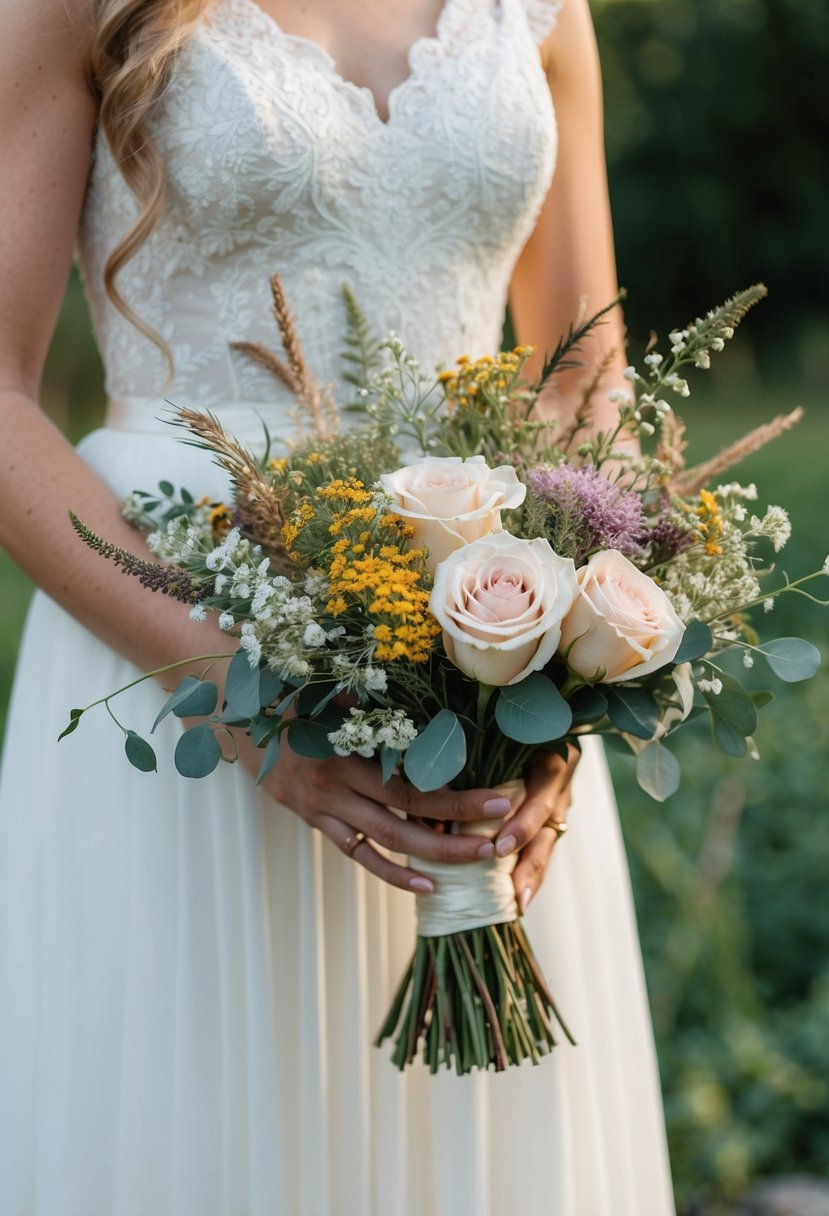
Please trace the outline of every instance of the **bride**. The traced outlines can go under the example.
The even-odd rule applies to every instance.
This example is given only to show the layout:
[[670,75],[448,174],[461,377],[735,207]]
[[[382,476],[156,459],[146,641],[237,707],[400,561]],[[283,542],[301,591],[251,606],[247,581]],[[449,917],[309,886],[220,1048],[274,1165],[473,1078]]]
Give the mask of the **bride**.
[[[439,837],[393,816],[373,762],[283,755],[264,792],[254,786],[252,749],[201,784],[172,773],[173,718],[164,721],[162,773],[138,774],[91,722],[57,746],[68,712],[145,671],[212,648],[211,625],[191,622],[180,605],[149,595],[76,542],[66,518],[70,506],[97,531],[131,549],[139,542],[119,515],[118,499],[168,476],[198,495],[222,495],[218,470],[159,420],[164,400],[210,408],[241,439],[291,435],[290,402],[231,342],[273,343],[268,277],[279,270],[316,378],[337,384],[344,330],[340,285],[349,282],[376,331],[397,330],[426,366],[497,349],[507,293],[519,339],[549,349],[581,308],[604,305],[616,290],[602,143],[599,69],[586,1],[523,0],[61,0],[6,0],[0,58],[3,274],[0,299],[2,542],[39,585],[28,620],[13,696],[0,788],[0,1186],[3,1216],[669,1216],[673,1209],[658,1081],[630,892],[615,807],[600,749],[589,745],[574,774],[556,757],[534,766],[525,805],[499,837],[502,852],[519,851],[515,889],[543,965],[579,1040],[536,1067],[468,1077],[397,1071],[371,1041],[411,947],[419,857],[475,858],[480,836]],[[74,451],[37,408],[41,371],[74,250],[79,261],[107,374],[107,421]],[[432,817],[479,819],[493,791],[420,795],[399,785],[393,799]],[[123,698],[121,717],[145,730],[164,697],[150,681]],[[545,407],[565,419],[578,401],[580,372],[571,372]],[[589,362],[623,345],[619,322],[594,338]],[[572,785],[571,829],[547,872]],[[608,364],[607,388],[621,376],[621,354]]]

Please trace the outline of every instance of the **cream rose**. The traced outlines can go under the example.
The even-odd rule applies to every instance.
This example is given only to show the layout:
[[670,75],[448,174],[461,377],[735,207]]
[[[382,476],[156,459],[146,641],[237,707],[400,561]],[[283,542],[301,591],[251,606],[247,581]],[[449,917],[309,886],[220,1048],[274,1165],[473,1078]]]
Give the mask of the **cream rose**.
[[511,467],[490,468],[481,455],[464,460],[459,457],[429,457],[379,478],[384,490],[394,502],[397,513],[408,521],[414,531],[416,543],[428,549],[427,564],[431,572],[452,552],[501,528],[500,511],[505,508],[515,508],[523,502],[527,490]]
[[577,571],[578,593],[562,627],[561,648],[572,671],[586,679],[612,683],[644,676],[670,662],[677,652],[685,629],[667,596],[656,583],[616,550],[607,550],[596,554]]
[[486,684],[500,686],[516,683],[533,671],[543,668],[555,653],[559,643],[562,619],[571,607],[577,588],[574,561],[558,556],[545,539],[522,540],[500,531],[457,550],[438,565],[429,608],[442,627],[445,649],[450,660],[466,674]]

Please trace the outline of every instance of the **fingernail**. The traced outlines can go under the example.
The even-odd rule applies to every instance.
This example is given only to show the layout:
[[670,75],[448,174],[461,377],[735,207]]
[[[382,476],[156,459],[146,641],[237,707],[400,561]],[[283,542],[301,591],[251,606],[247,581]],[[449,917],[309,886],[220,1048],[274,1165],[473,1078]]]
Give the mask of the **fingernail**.
[[486,800],[482,805],[482,812],[485,817],[502,817],[508,813],[511,809],[511,804],[508,798],[502,797],[496,797]]
[[417,876],[409,880],[409,885],[413,890],[425,893],[433,893],[435,888],[433,882],[426,878]]
[[504,857],[515,849],[516,843],[516,838],[510,834],[498,840],[495,847],[496,854],[500,857]]
[[491,841],[488,841],[481,845],[477,852],[477,856],[482,859],[492,858],[495,854],[495,849]]
[[519,897],[519,908],[521,915],[523,915],[533,896],[532,887],[526,886]]

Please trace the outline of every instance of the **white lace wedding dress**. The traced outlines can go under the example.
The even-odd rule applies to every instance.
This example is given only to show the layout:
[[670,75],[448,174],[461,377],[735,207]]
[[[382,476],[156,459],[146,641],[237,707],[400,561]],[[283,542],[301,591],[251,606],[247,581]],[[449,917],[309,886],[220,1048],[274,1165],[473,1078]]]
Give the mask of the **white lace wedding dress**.
[[[413,898],[380,883],[228,765],[203,782],[187,782],[172,771],[173,719],[164,724],[159,775],[132,770],[103,711],[58,746],[70,707],[85,704],[139,674],[40,593],[29,616],[16,682],[0,790],[0,1210],[7,1216],[652,1216],[673,1212],[658,1081],[632,903],[613,797],[600,748],[588,746],[576,779],[571,828],[527,917],[528,930],[579,1045],[503,1075],[429,1076],[420,1065],[400,1074],[371,1042],[414,941]],[[177,373],[170,400],[210,408],[244,439],[259,439],[261,413],[277,435],[290,435],[289,405],[266,373],[229,348],[230,339],[278,343],[269,308],[268,276],[280,271],[311,364],[321,381],[338,381],[344,329],[341,283],[348,280],[377,331],[397,330],[426,364],[497,349],[510,271],[537,215],[555,163],[557,128],[535,47],[554,23],[559,0],[446,0],[438,31],[411,48],[409,77],[391,93],[389,122],[382,122],[370,91],[344,81],[327,55],[308,39],[286,35],[252,0],[219,0],[184,48],[152,127],[170,172],[169,206],[163,223],[121,277],[122,292],[172,348]],[[215,466],[159,420],[165,368],[155,349],[110,306],[101,284],[105,257],[135,215],[131,196],[99,138],[78,249],[106,368],[110,403],[106,426],[87,437],[80,451],[119,496],[167,477],[198,495],[222,490]],[[163,696],[150,682],[120,701],[121,719],[146,734]]]

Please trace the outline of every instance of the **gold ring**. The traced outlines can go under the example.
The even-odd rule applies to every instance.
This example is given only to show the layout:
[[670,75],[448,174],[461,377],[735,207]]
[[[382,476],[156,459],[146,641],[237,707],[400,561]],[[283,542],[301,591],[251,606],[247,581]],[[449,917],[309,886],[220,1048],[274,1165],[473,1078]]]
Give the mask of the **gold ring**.
[[546,820],[543,826],[551,828],[555,833],[557,838],[565,834],[568,829],[568,825],[566,821],[555,820],[552,816]]
[[367,839],[366,834],[359,830],[354,836],[347,839],[343,845],[343,852],[350,858],[353,854],[358,846]]

